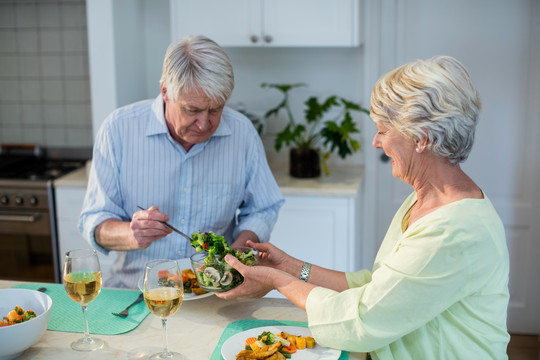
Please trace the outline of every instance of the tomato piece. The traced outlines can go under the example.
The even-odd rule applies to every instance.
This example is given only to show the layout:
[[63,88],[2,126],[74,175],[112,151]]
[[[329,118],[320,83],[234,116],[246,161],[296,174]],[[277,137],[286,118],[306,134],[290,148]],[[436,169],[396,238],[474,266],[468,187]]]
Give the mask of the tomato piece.
[[170,274],[168,270],[160,270],[158,273],[158,278],[169,278]]

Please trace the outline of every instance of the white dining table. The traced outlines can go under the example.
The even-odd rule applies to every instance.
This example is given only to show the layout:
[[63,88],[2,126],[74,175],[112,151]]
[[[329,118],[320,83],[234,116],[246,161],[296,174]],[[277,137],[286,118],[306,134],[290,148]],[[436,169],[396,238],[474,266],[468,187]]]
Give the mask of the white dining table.
[[[167,327],[169,350],[183,354],[186,360],[202,360],[210,358],[226,326],[233,321],[245,319],[261,319],[303,321],[307,321],[306,312],[296,306],[287,299],[273,298],[223,300],[213,295],[203,298],[184,302],[178,312],[168,319]],[[92,359],[107,360],[111,359],[136,360],[144,359],[150,355],[162,350],[163,340],[161,321],[157,316],[149,314],[133,331],[119,335],[93,335],[104,340],[105,344],[103,349],[91,352],[79,352],[72,350],[70,346],[71,342],[81,337],[81,333],[60,332],[47,330],[40,340],[21,355],[17,360],[74,360]],[[22,283],[17,281],[0,280],[0,289],[8,288]],[[349,360],[365,359],[365,353],[349,353]]]

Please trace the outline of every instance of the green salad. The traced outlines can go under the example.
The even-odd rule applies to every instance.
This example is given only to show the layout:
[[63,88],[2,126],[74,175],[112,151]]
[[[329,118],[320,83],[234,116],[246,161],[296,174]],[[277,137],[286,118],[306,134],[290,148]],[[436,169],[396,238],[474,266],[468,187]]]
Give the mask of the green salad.
[[195,269],[196,274],[201,288],[212,291],[224,291],[229,290],[239,285],[243,282],[243,277],[238,271],[225,262],[224,258],[228,253],[234,256],[241,262],[246,265],[251,266],[256,265],[257,259],[252,249],[241,251],[235,249],[231,249],[223,236],[216,235],[212,232],[197,232],[192,234],[192,239],[191,244],[199,254],[196,254],[191,258],[204,264]]

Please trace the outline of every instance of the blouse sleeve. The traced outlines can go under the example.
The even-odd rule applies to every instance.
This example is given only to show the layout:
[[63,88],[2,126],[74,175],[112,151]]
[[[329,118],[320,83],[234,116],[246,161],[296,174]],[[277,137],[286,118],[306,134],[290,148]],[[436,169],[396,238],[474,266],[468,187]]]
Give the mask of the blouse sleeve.
[[[372,280],[360,286],[339,293],[325,288],[316,288],[310,292],[306,305],[310,329],[318,342],[324,346],[330,346],[350,351],[366,352],[375,350],[396,340],[427,323],[471,291],[471,278],[476,274],[471,274],[470,253],[477,253],[482,251],[480,238],[486,235],[469,229],[475,229],[475,224],[467,224],[467,219],[462,217],[452,223],[447,216],[428,222],[415,222],[394,244],[372,273]],[[361,284],[363,274],[347,276],[349,284]],[[475,260],[474,268],[480,269],[485,268],[484,264],[478,264]],[[481,261],[489,263],[489,255]]]

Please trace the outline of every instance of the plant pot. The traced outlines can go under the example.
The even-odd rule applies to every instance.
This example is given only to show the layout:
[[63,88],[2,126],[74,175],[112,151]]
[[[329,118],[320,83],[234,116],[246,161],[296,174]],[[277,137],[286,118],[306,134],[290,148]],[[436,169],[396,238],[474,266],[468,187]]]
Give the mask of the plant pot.
[[292,148],[290,151],[290,175],[294,177],[301,178],[313,178],[321,176],[320,159],[319,152],[313,149],[297,148]]

